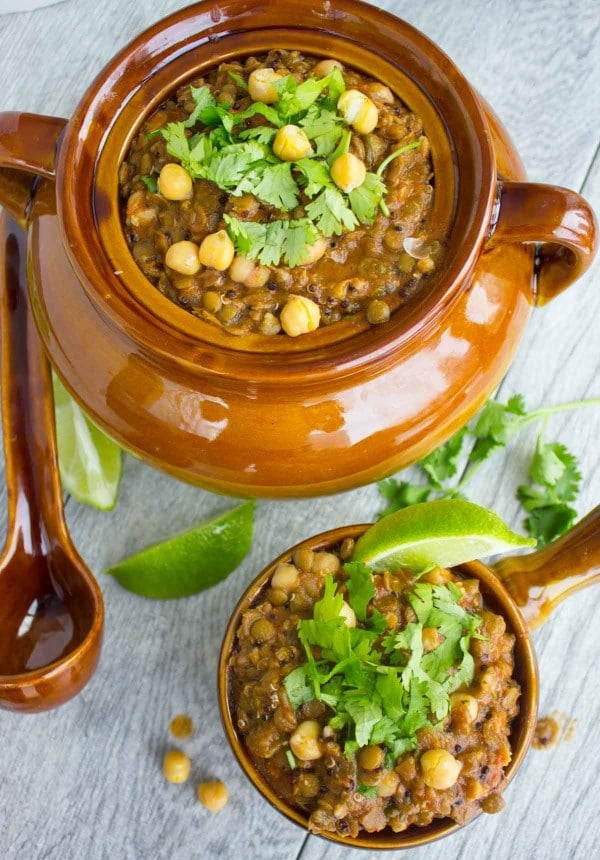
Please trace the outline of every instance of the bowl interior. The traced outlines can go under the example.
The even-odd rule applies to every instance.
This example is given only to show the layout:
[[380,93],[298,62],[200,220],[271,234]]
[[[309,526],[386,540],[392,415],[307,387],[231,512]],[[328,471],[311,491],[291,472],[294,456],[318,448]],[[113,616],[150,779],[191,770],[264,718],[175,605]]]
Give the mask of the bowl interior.
[[[444,309],[477,259],[489,221],[495,189],[494,159],[486,123],[475,94],[447,57],[418,31],[381,10],[353,0],[336,3],[335,14],[300,0],[296,23],[281,27],[281,12],[277,2],[252,3],[252,14],[243,0],[227,0],[223,3],[205,2],[173,14],[128,45],[99,76],[77,110],[60,151],[58,174],[61,224],[67,251],[85,289],[106,313],[142,341],[156,348],[159,331],[161,350],[195,363],[204,359],[198,344],[210,344],[228,353],[228,361],[243,367],[245,353],[250,353],[268,369],[282,371],[273,354],[285,351],[292,362],[316,364],[327,362],[330,371],[383,352],[389,354],[418,329],[431,324]],[[127,246],[120,221],[117,169],[143,119],[176,87],[194,75],[225,60],[263,52],[275,47],[293,48],[319,56],[332,56],[388,84],[422,119],[431,142],[436,178],[435,208],[440,235],[447,234],[444,264],[412,301],[386,324],[372,329],[358,323],[337,323],[300,338],[270,338],[258,335],[235,338],[179,308],[158,293],[138,269]]]
[[[236,728],[236,710],[231,695],[229,660],[236,647],[236,635],[243,613],[261,600],[278,563],[290,561],[295,549],[307,547],[317,551],[334,549],[346,538],[357,539],[370,525],[363,524],[338,528],[307,539],[286,551],[265,568],[250,585],[239,601],[227,626],[221,650],[218,671],[218,692],[221,717],[225,732],[234,754],[246,776],[272,806],[296,824],[308,828],[308,818],[303,812],[289,805],[277,795],[255,767]],[[530,745],[537,717],[538,685],[537,665],[531,639],[523,618],[500,582],[489,569],[478,560],[459,566],[464,575],[480,579],[483,596],[488,606],[506,619],[508,630],[515,635],[515,677],[521,686],[520,712],[512,723],[510,736],[512,759],[505,771],[507,785],[511,781],[518,769]],[[389,829],[371,834],[361,832],[357,837],[351,838],[332,833],[321,834],[325,839],[354,847],[397,850],[419,846],[446,836],[461,829],[461,825],[449,819],[440,819],[425,827],[412,826],[402,833],[395,833]]]

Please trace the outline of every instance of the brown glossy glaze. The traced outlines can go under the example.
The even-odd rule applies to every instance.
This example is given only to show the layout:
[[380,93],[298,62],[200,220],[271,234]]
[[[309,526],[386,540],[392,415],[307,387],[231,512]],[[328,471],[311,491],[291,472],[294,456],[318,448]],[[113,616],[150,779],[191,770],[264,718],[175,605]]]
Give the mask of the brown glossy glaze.
[[0,707],[21,711],[40,711],[60,705],[79,692],[94,671],[100,651],[103,620],[103,601],[98,585],[72,545],[64,520],[55,444],[52,390],[49,368],[30,310],[26,281],[26,236],[20,226],[5,214],[0,217],[0,311],[2,335],[2,412],[8,493],[8,533],[6,547],[0,561]]
[[[0,115],[0,193],[16,213],[24,205],[22,185],[10,191],[3,166],[31,170],[48,178],[58,141],[56,179],[39,180],[28,212],[36,319],[50,358],[73,395],[120,445],[176,476],[216,491],[244,496],[298,496],[340,491],[380,478],[425,455],[467,421],[496,387],[512,359],[535,299],[547,300],[590,263],[595,241],[595,225],[588,207],[576,194],[524,183],[522,164],[501,124],[445,55],[414,28],[383,11],[353,0],[316,5],[304,0],[298,5],[299,28],[282,27],[277,2],[211,1],[183,9],[148,30],[120,52],[92,83],[61,136],[61,122],[42,119],[35,146],[19,134],[14,114]],[[177,85],[224,59],[261,53],[275,46],[336,58],[387,83],[422,120],[432,146],[439,224],[449,231],[444,265],[412,302],[377,329],[347,321],[295,339],[251,335],[237,339],[176,307],[147,282],[129,253],[119,220],[116,171],[141,123]],[[534,240],[566,246],[564,260],[551,244],[544,245],[536,295]],[[544,193],[548,206],[540,214],[532,203]]]
[[[520,712],[511,727],[512,758],[506,769],[506,785],[515,776],[534,738],[537,718],[539,680],[536,658],[529,630],[546,619],[558,601],[569,593],[599,580],[600,548],[599,528],[600,508],[596,508],[567,534],[546,548],[528,555],[505,559],[494,567],[488,567],[478,560],[460,565],[461,574],[479,579],[482,594],[487,605],[507,621],[507,629],[515,635],[515,676],[521,687]],[[346,538],[356,539],[370,526],[352,525],[335,529],[310,538],[287,550],[264,569],[242,595],[229,621],[222,644],[218,669],[218,694],[221,717],[227,738],[244,773],[270,804],[292,821],[307,828],[308,816],[283,801],[272,789],[256,769],[235,726],[228,665],[235,646],[236,633],[244,612],[261,601],[278,564],[291,561],[294,553],[299,547],[307,547],[316,551],[333,549]],[[373,849],[403,849],[423,845],[459,830],[461,826],[448,819],[441,819],[424,828],[413,826],[399,834],[386,830],[371,834],[362,832],[352,840],[335,833],[320,834],[324,838],[347,845]],[[551,596],[540,604],[539,584],[541,579],[546,590],[542,593]]]
[[501,560],[491,568],[501,580],[524,616],[530,629],[540,626],[561,601],[570,594],[590,585],[600,583],[600,505],[594,509],[567,533],[545,548],[534,553]]

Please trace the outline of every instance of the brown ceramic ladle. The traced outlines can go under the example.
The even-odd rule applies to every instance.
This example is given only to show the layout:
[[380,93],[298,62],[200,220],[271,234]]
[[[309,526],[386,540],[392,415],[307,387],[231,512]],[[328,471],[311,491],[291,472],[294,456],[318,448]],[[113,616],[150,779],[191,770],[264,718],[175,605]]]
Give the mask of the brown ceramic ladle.
[[0,219],[0,308],[2,347],[2,412],[8,493],[8,536],[0,564],[0,707],[29,713],[58,706],[79,692],[92,675],[100,653],[104,615],[102,595],[96,581],[73,546],[64,520],[55,441],[52,389],[49,367],[36,329],[27,294],[26,267],[26,237],[22,228],[5,213]]
[[[544,622],[556,605],[568,595],[586,586],[600,581],[600,505],[590,513],[568,533],[544,549],[526,555],[506,558],[491,567],[475,560],[457,568],[466,577],[479,579],[485,603],[494,611],[502,615],[515,638],[515,677],[521,686],[520,713],[511,726],[512,759],[505,771],[506,785],[512,780],[528,751],[536,725],[539,681],[537,665],[530,630]],[[236,649],[236,635],[243,613],[264,599],[273,572],[280,562],[289,562],[298,547],[308,547],[314,550],[332,550],[346,538],[356,539],[367,529],[368,525],[350,525],[317,535],[288,550],[273,562],[253,581],[239,601],[228,624],[221,650],[218,673],[218,691],[221,717],[226,735],[239,764],[256,789],[281,813],[304,828],[308,827],[308,817],[303,811],[288,804],[277,795],[256,769],[236,726],[236,706],[232,699],[229,678],[229,662]],[[355,839],[338,834],[321,834],[326,838],[345,845],[371,849],[403,849],[423,845],[459,830],[462,826],[445,817],[425,827],[412,826],[402,833],[395,833],[389,829],[374,833],[361,832]]]

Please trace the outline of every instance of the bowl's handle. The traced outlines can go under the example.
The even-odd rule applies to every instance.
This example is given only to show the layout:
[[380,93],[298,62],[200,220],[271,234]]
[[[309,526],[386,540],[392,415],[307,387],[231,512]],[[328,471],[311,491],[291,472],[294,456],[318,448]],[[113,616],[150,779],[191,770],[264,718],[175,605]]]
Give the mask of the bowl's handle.
[[530,628],[534,628],[542,624],[557,605],[569,594],[600,581],[600,506],[597,506],[568,532],[546,547],[531,554],[502,559],[490,568],[501,580],[522,613]]
[[35,176],[55,177],[54,169],[56,150],[62,132],[67,122],[65,119],[26,113],[5,112],[0,114],[0,204],[10,212],[21,224],[25,222]]
[[597,226],[593,211],[587,202],[576,192],[556,186],[517,181],[504,181],[499,183],[500,203],[498,218],[486,247],[496,247],[503,244],[526,243],[540,243],[536,302],[540,305],[547,303],[583,274],[593,260],[597,246]]

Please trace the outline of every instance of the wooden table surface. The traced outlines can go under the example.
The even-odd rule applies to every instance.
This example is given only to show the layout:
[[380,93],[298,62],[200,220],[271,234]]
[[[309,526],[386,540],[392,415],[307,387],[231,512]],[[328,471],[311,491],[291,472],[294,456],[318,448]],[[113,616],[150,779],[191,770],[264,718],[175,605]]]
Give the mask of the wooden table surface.
[[[217,655],[225,623],[243,587],[267,561],[295,541],[329,527],[372,519],[382,505],[376,486],[329,498],[259,505],[253,551],[226,583],[194,598],[172,602],[148,602],[127,593],[101,573],[108,565],[150,542],[231,506],[232,501],[183,485],[127,457],[119,502],[114,512],[102,513],[68,500],[67,513],[74,540],[104,588],[107,614],[104,652],[95,678],[78,698],[57,711],[31,716],[0,712],[0,857],[56,860],[87,858],[247,858],[251,860],[341,860],[359,853],[308,835],[272,810],[249,786],[231,755],[219,723],[215,687]],[[410,2],[398,0],[381,4],[422,29],[446,51],[495,108],[512,135],[532,179],[579,189],[600,211],[600,157],[598,153],[598,101],[600,94],[600,51],[598,4],[592,0],[484,0]],[[541,714],[560,710],[576,721],[572,737],[545,752],[532,751],[506,795],[507,807],[499,816],[483,816],[463,832],[411,855],[436,860],[475,856],[505,860],[597,857],[600,832],[597,785],[600,768],[600,655],[595,614],[600,608],[600,593],[594,590],[577,594],[534,636],[541,673]],[[183,4],[175,0],[68,0],[38,11],[0,17],[0,108],[69,116],[94,75],[115,52],[141,30]],[[600,395],[599,365],[600,259],[583,280],[545,309],[535,311],[515,361],[500,388],[500,397],[521,391],[530,407]],[[513,492],[522,479],[537,431],[526,430],[474,480],[469,497],[499,512],[513,527],[520,528],[522,515]],[[583,481],[578,506],[581,515],[599,502],[600,408],[552,418],[547,437],[565,442],[580,458]],[[166,785],[159,770],[171,716],[181,712],[192,714],[199,730],[186,747],[193,760],[193,780],[184,786]],[[210,777],[222,778],[230,788],[230,804],[213,817],[195,801],[194,783]],[[7,510],[4,488],[0,508]]]

